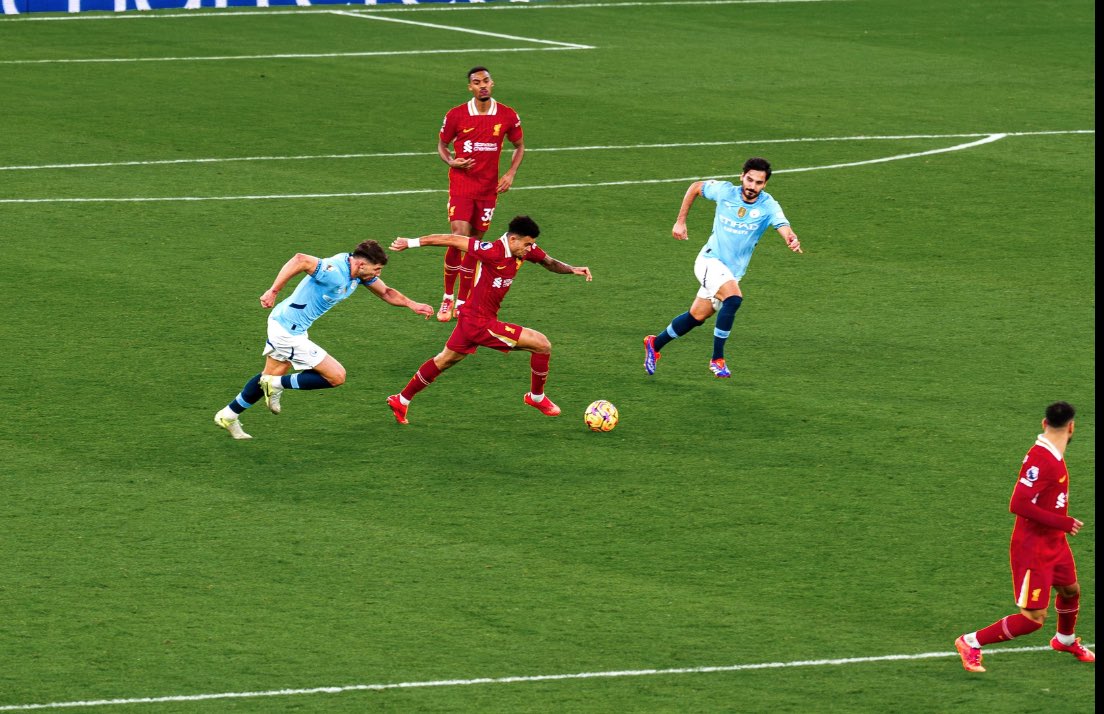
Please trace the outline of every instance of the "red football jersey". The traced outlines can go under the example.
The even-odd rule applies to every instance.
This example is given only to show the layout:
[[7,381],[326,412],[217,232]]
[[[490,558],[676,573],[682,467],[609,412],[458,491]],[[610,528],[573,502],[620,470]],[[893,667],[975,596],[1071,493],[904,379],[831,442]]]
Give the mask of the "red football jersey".
[[1065,543],[1065,533],[1072,529],[1073,519],[1068,516],[1069,474],[1065,461],[1056,447],[1040,435],[1034,445],[1025,456],[1011,500],[1010,510],[1017,514],[1011,544],[1013,550],[1022,549],[1035,551],[1040,555]]
[[499,177],[499,163],[504,140],[519,141],[523,135],[520,118],[513,109],[492,99],[487,114],[478,114],[475,98],[464,104],[453,108],[445,115],[440,133],[440,140],[446,144],[453,144],[453,152],[457,158],[474,158],[476,164],[467,170],[449,168],[450,196],[477,198],[490,198],[496,196]]
[[480,263],[480,271],[469,297],[460,310],[460,319],[471,320],[495,320],[503,300],[524,261],[541,262],[547,254],[535,244],[523,260],[511,255],[506,234],[492,242],[482,242],[475,238],[469,238],[468,253],[476,258]]

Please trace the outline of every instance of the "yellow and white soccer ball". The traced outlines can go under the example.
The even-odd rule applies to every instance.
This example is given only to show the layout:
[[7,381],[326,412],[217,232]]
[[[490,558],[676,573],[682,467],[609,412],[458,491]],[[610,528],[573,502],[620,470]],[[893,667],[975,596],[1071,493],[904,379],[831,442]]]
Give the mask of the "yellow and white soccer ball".
[[606,432],[610,431],[617,425],[619,418],[619,413],[617,409],[613,404],[606,400],[598,400],[591,403],[586,409],[584,415],[584,421],[586,425],[590,430],[598,432]]

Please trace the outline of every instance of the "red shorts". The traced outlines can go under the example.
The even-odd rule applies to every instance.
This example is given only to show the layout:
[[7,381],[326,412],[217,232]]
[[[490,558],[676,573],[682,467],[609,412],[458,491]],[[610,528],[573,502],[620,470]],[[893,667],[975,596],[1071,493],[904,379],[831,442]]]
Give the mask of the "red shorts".
[[1073,555],[1068,543],[1063,543],[1055,552],[1046,557],[1039,557],[1038,553],[1029,551],[1012,550],[1010,554],[1014,593],[1017,606],[1024,609],[1046,609],[1049,605],[1051,589],[1056,585],[1063,586],[1070,585],[1077,581],[1076,568]]
[[462,316],[458,321],[445,346],[452,351],[464,354],[474,354],[479,346],[487,347],[503,352],[513,351],[524,327],[518,325],[495,320],[485,321],[464,320]]
[[479,199],[467,197],[455,197],[450,195],[447,206],[448,216],[449,221],[464,221],[470,224],[475,232],[484,233],[489,229],[497,201],[497,196],[487,199]]

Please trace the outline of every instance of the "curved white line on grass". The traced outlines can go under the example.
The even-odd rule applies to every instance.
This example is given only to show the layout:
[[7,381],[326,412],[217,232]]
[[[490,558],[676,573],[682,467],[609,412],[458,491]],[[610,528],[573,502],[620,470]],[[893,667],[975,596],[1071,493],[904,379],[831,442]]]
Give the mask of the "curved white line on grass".
[[[987,137],[995,132],[943,134],[861,135],[845,137],[815,137],[670,143],[655,143],[620,145],[603,145],[526,148],[527,153],[614,150],[660,149],[769,144],[930,139]],[[251,156],[235,157],[121,161],[115,162],[59,163],[52,164],[0,166],[1,171],[138,166],[265,161],[329,160],[426,156],[437,156],[436,152],[420,151],[402,152],[352,153],[317,155]],[[1027,132],[1005,132],[1006,136],[1020,136],[1094,134],[1096,130],[1054,130]]]
[[1006,133],[996,133],[976,141],[945,148],[913,153],[898,155],[877,159],[835,164],[815,167],[780,169],[772,173],[789,173],[860,166],[932,155],[962,150],[994,142],[1007,137]]
[[[402,682],[256,691],[92,700],[13,705],[0,705],[0,711],[24,711],[40,709],[72,708],[177,702],[192,702],[219,699],[235,699],[323,694],[337,694],[346,692],[501,684],[645,676],[718,673],[803,667],[831,666],[958,657],[957,652],[937,652],[829,659],[758,663],[733,665],[659,669],[601,671],[562,674]],[[1049,646],[991,648],[984,650],[987,656],[1002,654],[1051,651]],[[1086,646],[1095,649],[1095,644]]]
[[[390,159],[404,157],[436,157],[437,151],[390,151],[371,153],[316,153],[297,156],[255,157],[234,157],[191,159],[154,159],[143,161],[102,161],[83,163],[43,163],[37,165],[0,167],[0,171],[38,171],[48,169],[94,169],[99,168],[165,166],[176,163],[227,163],[235,161],[324,161],[334,159]],[[738,141],[686,141],[675,143],[624,143],[620,145],[569,147],[541,147],[525,148],[528,153],[544,151],[612,151],[642,149],[678,149],[698,147],[729,147],[762,143],[811,143],[819,141],[900,141],[906,139],[962,139],[991,136],[994,132],[989,131],[972,134],[906,134],[891,136],[817,137],[805,137],[793,139],[742,139]],[[1005,131],[1005,135],[1011,137],[1026,137],[1077,134],[1096,134],[1096,129],[1062,129],[1051,131]]]
[[[246,195],[240,196],[180,197],[81,198],[0,199],[0,204],[58,203],[115,203],[138,202],[177,202],[300,199],[390,196],[435,193],[446,193],[445,189],[412,189],[394,191],[303,194]],[[800,172],[836,168],[852,167],[958,151],[994,142],[1009,135],[1001,133],[989,135],[980,140],[944,148],[861,161],[820,166],[776,170],[774,173]],[[514,191],[529,190],[543,190],[630,185],[639,185],[693,181],[708,177],[699,176],[663,179],[652,179],[514,187]]]

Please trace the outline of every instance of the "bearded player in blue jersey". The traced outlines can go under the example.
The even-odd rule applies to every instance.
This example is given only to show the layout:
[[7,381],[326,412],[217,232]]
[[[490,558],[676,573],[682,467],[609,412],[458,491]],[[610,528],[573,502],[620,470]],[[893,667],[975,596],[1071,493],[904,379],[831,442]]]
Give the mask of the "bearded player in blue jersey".
[[[282,392],[287,389],[314,390],[340,386],[346,379],[346,369],[322,348],[310,340],[307,331],[316,320],[338,303],[349,297],[361,284],[388,304],[407,308],[427,318],[436,313],[430,305],[413,301],[384,283],[379,276],[388,259],[382,247],[375,240],[365,240],[352,251],[321,259],[301,253],[296,254],[282,267],[272,285],[259,299],[264,308],[274,308],[268,319],[267,340],[263,351],[266,361],[263,371],[250,379],[237,397],[215,415],[215,424],[228,431],[234,439],[251,439],[239,422],[240,414],[264,397],[268,408],[274,414],[280,414]],[[302,273],[307,275],[288,298],[276,305],[277,295],[291,279]],[[303,371],[288,375],[292,367]]]
[[699,253],[694,268],[700,287],[688,311],[674,318],[664,331],[644,337],[645,357],[644,366],[648,375],[654,374],[661,350],[671,341],[683,336],[716,313],[713,355],[709,364],[710,371],[718,378],[730,377],[731,373],[725,362],[724,348],[743,297],[739,282],[744,275],[756,245],[768,227],[774,227],[792,251],[802,253],[801,245],[777,201],[763,190],[771,175],[771,166],[766,159],[755,157],[745,161],[738,187],[727,181],[696,181],[687,190],[672,232],[677,240],[688,240],[686,221],[691,206],[698,197],[702,196],[717,203],[712,234]]

